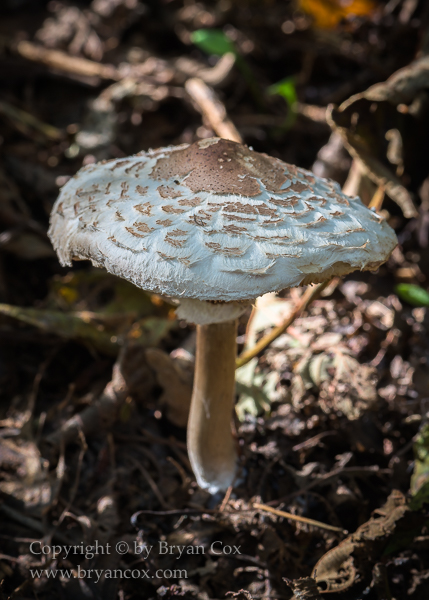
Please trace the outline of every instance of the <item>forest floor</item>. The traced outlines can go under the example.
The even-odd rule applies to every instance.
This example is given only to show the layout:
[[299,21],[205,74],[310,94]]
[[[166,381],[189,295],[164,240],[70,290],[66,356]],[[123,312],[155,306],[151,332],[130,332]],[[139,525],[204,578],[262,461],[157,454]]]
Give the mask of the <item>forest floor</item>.
[[[91,0],[5,0],[0,9],[0,600],[167,599],[249,599],[426,600],[429,596],[429,244],[429,4],[424,0],[302,0],[298,2],[264,0]],[[277,340],[237,372],[236,432],[240,451],[241,479],[227,494],[211,495],[197,487],[186,453],[186,413],[191,391],[195,348],[195,328],[177,320],[170,304],[83,262],[62,269],[47,237],[50,211],[61,187],[84,164],[223,134],[222,125],[253,148],[335,180],[368,203],[373,201],[398,235],[399,245],[377,273],[357,273],[332,281]],[[249,310],[240,320],[239,351],[247,349],[295,310],[304,290],[296,289],[260,299],[248,325]],[[193,96],[191,79],[205,92],[208,104]]]

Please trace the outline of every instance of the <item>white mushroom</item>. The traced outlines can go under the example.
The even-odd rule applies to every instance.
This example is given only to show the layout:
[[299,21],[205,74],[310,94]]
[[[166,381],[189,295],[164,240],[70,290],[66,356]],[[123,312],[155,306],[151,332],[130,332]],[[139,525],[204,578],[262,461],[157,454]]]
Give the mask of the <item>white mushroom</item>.
[[234,378],[237,318],[252,299],[268,292],[323,281],[335,275],[344,275],[355,270],[375,269],[387,259],[397,243],[395,234],[383,218],[363,205],[359,199],[345,196],[337,184],[231,141],[213,138],[192,144],[170,147],[87,166],[79,171],[62,189],[52,211],[49,235],[63,265],[71,265],[72,259],[84,259],[134,283],[141,288],[180,300],[178,316],[197,324],[197,350],[194,388],[188,427],[188,448],[191,463],[199,485],[212,491],[224,490],[233,483],[237,470],[237,453],[231,431],[231,419],[234,401]]

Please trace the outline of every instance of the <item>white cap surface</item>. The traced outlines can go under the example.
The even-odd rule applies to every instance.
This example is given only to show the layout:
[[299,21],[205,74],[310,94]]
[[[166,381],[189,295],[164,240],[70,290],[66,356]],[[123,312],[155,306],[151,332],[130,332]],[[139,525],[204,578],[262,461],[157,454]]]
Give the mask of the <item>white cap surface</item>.
[[397,242],[394,232],[382,217],[365,207],[359,199],[345,196],[337,184],[231,141],[212,138],[189,145],[170,147],[91,165],[80,170],[62,189],[52,211],[49,235],[63,265],[70,265],[73,259],[87,259],[146,290],[172,297],[230,301],[254,298],[265,293],[304,284],[316,283],[336,275],[343,275],[357,269],[374,269],[387,260]]

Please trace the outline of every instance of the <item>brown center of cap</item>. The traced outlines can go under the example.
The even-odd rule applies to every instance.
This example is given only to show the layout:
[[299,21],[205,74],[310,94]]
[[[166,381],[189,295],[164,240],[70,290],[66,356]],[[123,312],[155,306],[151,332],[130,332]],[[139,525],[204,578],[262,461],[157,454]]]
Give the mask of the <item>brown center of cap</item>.
[[280,192],[284,182],[291,177],[284,170],[284,165],[280,160],[250,150],[245,146],[232,141],[215,138],[196,142],[189,146],[173,152],[167,156],[159,158],[150,175],[153,179],[161,181],[177,177],[186,177],[182,184],[187,186],[194,192],[211,192],[219,194],[239,194],[245,196],[258,196],[262,191],[258,178],[262,182],[269,192]]

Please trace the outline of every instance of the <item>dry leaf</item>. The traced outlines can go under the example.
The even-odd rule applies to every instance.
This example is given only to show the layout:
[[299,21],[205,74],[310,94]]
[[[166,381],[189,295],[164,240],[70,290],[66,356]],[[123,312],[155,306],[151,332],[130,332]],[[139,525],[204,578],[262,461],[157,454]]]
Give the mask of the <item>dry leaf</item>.
[[[0,440],[0,462],[2,466],[2,473],[3,479],[0,483],[0,492],[12,498],[14,502],[22,504],[26,512],[40,517],[51,504],[60,482],[49,475],[48,468],[48,463],[42,458],[36,445],[32,442],[20,439],[16,441],[7,439]],[[8,473],[9,469],[12,473],[10,477]]]
[[302,400],[306,392],[312,389],[319,389],[319,405],[326,414],[340,412],[352,420],[359,418],[363,412],[373,407],[377,399],[376,384],[376,370],[368,365],[362,365],[348,353],[348,348],[339,348],[313,355],[313,346],[298,362],[294,367],[295,376],[292,383],[292,402],[295,408],[300,408]]
[[348,18],[355,16],[365,17],[371,15],[376,7],[375,3],[371,0],[299,0],[299,8],[311,16],[313,19],[315,26],[321,29],[335,29],[342,20]]

